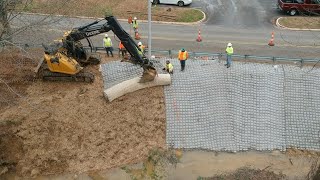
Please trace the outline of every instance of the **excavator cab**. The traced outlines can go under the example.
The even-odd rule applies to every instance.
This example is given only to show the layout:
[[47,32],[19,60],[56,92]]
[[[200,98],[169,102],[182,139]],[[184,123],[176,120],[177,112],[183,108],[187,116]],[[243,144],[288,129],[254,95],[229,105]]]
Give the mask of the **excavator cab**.
[[83,68],[75,59],[68,55],[66,51],[61,42],[56,42],[48,46],[43,44],[44,50],[44,56],[39,63],[35,71],[38,77],[40,77],[44,80],[55,81],[71,81],[90,82],[94,82],[94,75],[89,72],[83,72]]
[[64,52],[62,47],[60,43],[56,43],[52,45],[48,47],[48,46],[43,45],[44,49],[44,59],[48,68],[51,72],[61,73],[65,74],[74,75],[78,73],[83,69],[76,60],[69,56],[65,54],[67,52]]

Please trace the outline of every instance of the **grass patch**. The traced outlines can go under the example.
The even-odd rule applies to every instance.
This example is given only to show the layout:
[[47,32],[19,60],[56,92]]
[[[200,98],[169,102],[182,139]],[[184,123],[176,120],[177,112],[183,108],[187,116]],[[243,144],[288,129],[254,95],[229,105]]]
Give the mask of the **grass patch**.
[[200,10],[194,9],[191,9],[187,10],[179,14],[178,17],[177,21],[180,22],[195,22],[201,20],[203,18],[203,14]]
[[293,28],[308,29],[320,29],[320,17],[311,17],[307,16],[309,17],[285,17],[280,19],[279,22],[282,25],[289,28]]
[[[24,10],[28,12],[41,13],[58,14],[72,16],[104,17],[106,13],[109,15],[111,14],[115,16],[119,19],[128,19],[131,15],[132,17],[136,16],[140,20],[147,20],[148,16],[148,1],[134,0],[57,0],[53,1],[49,0],[35,0]],[[152,20],[157,21],[182,22],[195,22],[200,20],[204,17],[201,11],[194,9],[186,8],[182,8],[175,6],[153,6],[152,11]]]

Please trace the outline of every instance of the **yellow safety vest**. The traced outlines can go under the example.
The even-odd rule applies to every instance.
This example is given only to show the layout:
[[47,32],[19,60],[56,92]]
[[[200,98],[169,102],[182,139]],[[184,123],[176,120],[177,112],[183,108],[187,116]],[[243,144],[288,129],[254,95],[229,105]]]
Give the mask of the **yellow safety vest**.
[[233,48],[231,47],[227,47],[226,50],[227,55],[232,55],[233,53]]
[[112,43],[110,38],[104,38],[104,47],[112,47]]
[[132,23],[133,23],[133,28],[138,28],[138,23],[135,19]]
[[138,47],[140,48],[143,53],[145,48],[145,47],[146,46],[142,45]]
[[142,48],[141,49],[140,47],[141,51],[136,47],[136,48],[138,52],[138,54],[142,56],[143,55]]
[[179,51],[178,59],[181,60],[186,60],[188,56],[188,54],[186,50],[185,52]]
[[170,72],[174,71],[173,70],[173,66],[170,62],[169,64],[166,64],[166,69]]

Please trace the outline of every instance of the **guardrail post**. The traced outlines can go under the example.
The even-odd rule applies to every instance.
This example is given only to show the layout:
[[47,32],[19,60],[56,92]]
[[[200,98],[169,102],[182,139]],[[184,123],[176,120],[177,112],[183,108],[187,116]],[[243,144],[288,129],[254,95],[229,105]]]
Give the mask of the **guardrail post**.
[[245,62],[247,62],[247,58],[248,60],[249,55],[244,55]]
[[168,50],[169,58],[172,59],[172,50]]
[[276,62],[276,57],[272,57],[273,64],[277,63]]
[[301,68],[303,68],[304,63],[304,59],[301,59],[300,69]]

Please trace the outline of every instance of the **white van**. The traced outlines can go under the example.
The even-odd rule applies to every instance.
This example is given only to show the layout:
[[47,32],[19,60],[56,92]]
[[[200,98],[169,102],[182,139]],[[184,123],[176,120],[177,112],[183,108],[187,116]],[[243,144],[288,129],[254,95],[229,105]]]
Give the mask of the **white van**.
[[192,3],[192,0],[149,0],[154,4],[172,4],[177,5],[181,7],[182,6],[188,5]]

